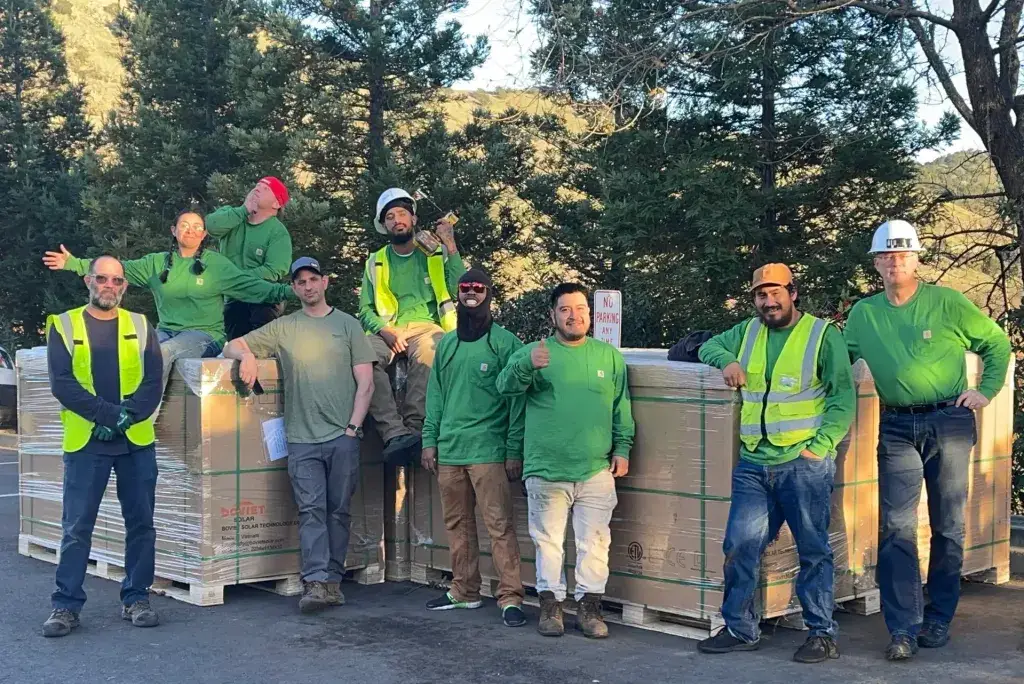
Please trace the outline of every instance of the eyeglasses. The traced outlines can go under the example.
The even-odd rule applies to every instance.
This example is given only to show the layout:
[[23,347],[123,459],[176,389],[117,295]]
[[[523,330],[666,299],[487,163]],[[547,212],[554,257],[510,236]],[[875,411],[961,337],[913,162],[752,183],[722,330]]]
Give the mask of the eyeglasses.
[[124,277],[116,276],[110,276],[99,274],[91,276],[95,283],[99,285],[105,285],[109,281],[115,286],[119,287],[125,284],[126,281]]
[[471,293],[482,294],[486,291],[487,287],[480,283],[459,283],[459,291],[466,294]]

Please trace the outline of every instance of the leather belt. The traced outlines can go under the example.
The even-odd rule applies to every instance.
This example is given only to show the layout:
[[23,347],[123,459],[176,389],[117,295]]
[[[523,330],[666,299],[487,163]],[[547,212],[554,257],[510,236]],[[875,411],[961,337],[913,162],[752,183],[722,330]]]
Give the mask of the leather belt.
[[956,400],[948,400],[935,403],[901,407],[891,406],[883,406],[883,411],[891,411],[900,414],[920,414],[929,413],[956,405]]

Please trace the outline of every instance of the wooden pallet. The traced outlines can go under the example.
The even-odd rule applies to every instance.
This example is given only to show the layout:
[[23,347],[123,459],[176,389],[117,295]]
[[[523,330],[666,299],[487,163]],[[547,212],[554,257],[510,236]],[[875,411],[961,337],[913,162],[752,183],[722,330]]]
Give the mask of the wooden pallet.
[[[283,596],[296,596],[302,593],[302,583],[298,573],[249,580],[239,583],[202,584],[181,582],[168,578],[156,576],[151,589],[152,593],[165,596],[196,606],[212,606],[224,604],[224,587],[242,585]],[[55,564],[59,561],[59,550],[54,542],[47,543],[43,540],[25,535],[19,535],[18,554]],[[125,577],[124,566],[110,561],[90,559],[87,568],[87,574],[119,582]],[[351,569],[345,577],[361,584],[375,584],[383,582],[383,570],[378,563],[361,568]]]
[[965,581],[999,585],[1009,582],[1011,574],[1009,563],[983,571],[970,574],[964,577]]
[[450,588],[451,584],[451,572],[429,567],[422,564],[412,563],[410,570],[410,581],[417,584],[426,585],[436,588]]

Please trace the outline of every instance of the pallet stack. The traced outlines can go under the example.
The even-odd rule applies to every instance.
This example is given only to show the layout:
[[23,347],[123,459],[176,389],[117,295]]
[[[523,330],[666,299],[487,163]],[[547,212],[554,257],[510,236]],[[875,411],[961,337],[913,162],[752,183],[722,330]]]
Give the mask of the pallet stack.
[[[259,376],[263,394],[250,394],[232,378],[234,363],[223,359],[196,359],[177,362],[156,426],[158,468],[155,525],[157,531],[156,582],[153,589],[202,606],[222,603],[224,586],[257,583],[286,594],[299,593],[298,517],[284,460],[270,461],[261,424],[282,415],[283,398],[276,361],[261,361]],[[18,548],[23,554],[56,561],[61,539],[62,460],[59,406],[49,390],[45,348],[18,351],[21,524]],[[378,451],[364,447],[359,487],[352,502],[352,534],[346,566],[360,582],[383,582],[383,468]],[[92,572],[117,578],[124,563],[124,528],[116,493],[116,478],[112,475],[97,521],[91,554]]]
[[[722,545],[730,505],[731,473],[738,454],[739,397],[725,385],[720,372],[703,365],[668,362],[664,351],[626,351],[637,431],[629,475],[618,482],[618,505],[612,519],[611,575],[607,589],[608,607],[626,623],[694,637],[705,636],[720,624],[719,608],[722,600]],[[855,367],[859,407],[854,425],[838,452],[830,538],[835,557],[836,600],[855,612],[872,613],[880,608],[874,576],[877,554],[878,502],[876,449],[879,406],[870,374],[862,363]],[[992,404],[979,413],[979,444],[972,454],[964,574],[985,573],[991,581],[1005,581],[1008,571],[1010,446],[1012,442],[1012,390],[1008,383]],[[451,569],[436,480],[420,469],[411,478],[412,511],[410,519],[414,581],[432,582]],[[757,603],[764,618],[783,618],[800,612],[795,587],[799,564],[794,543],[786,526],[764,556]],[[516,527],[520,542],[524,584],[534,584],[533,546],[528,533],[525,497],[516,496]],[[481,570],[489,585],[496,581],[486,529],[478,517],[478,534],[482,551]],[[566,543],[565,572],[571,588],[575,553],[570,520]],[[925,564],[928,547],[926,502],[922,501],[919,546]],[[980,360],[968,355],[969,380],[975,385],[980,374]]]

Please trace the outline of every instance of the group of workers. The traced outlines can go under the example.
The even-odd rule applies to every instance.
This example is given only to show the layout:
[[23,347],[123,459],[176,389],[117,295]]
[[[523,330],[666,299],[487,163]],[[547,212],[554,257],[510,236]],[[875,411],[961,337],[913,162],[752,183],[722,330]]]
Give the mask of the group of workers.
[[[526,483],[529,533],[535,548],[540,634],[562,636],[567,591],[562,550],[570,514],[575,538],[575,626],[590,638],[608,636],[601,608],[609,572],[610,524],[617,501],[615,480],[628,474],[634,427],[624,358],[617,349],[590,336],[589,293],[577,283],[562,283],[550,294],[550,337],[526,345],[492,319],[493,282],[482,269],[465,269],[449,220],[437,221],[437,245],[420,239],[416,199],[401,189],[389,189],[378,199],[373,224],[389,243],[368,256],[363,276],[358,320],[327,303],[328,276],[313,257],[291,260],[291,241],[279,217],[289,192],[277,178],[264,178],[238,207],[225,207],[205,217],[185,211],[175,221],[173,250],[122,263],[112,256],[80,261],[62,248],[43,257],[47,267],[80,273],[89,289],[88,305],[51,317],[47,324],[50,377],[64,429],[63,537],[46,636],[64,636],[78,625],[92,532],[110,471],[114,470],[127,533],[121,615],[140,627],[160,622],[147,597],[154,575],[155,417],[174,359],[218,355],[239,361],[239,378],[250,387],[258,380],[260,358],[277,357],[283,378],[288,470],[299,515],[303,613],[343,604],[342,582],[364,421],[371,416],[390,464],[418,461],[437,478],[452,561],[452,588],[426,603],[430,611],[482,607],[475,511],[478,506],[489,535],[498,584],[496,599],[505,626],[527,623],[512,500],[514,482]],[[745,652],[759,647],[759,617],[754,606],[762,555],[785,521],[792,532],[801,562],[796,588],[810,636],[793,657],[808,664],[837,658],[833,555],[828,536],[836,450],[854,420],[856,399],[850,362],[863,358],[872,373],[882,405],[878,451],[881,519],[877,577],[891,642],[885,656],[896,661],[947,642],[959,594],[969,456],[976,440],[974,411],[987,405],[1004,383],[1011,350],[1006,333],[959,293],[916,280],[920,242],[912,225],[894,219],[877,228],[870,250],[885,290],[854,305],[844,330],[798,309],[798,289],[788,266],[770,263],[756,270],[750,289],[756,316],[708,340],[699,350],[700,361],[722,369],[726,384],[741,391],[740,447],[726,532],[722,631],[698,644],[703,653]],[[927,486],[932,537],[927,585],[929,602],[924,604],[916,547],[917,506],[923,482]],[[128,283],[152,289],[160,321],[154,331],[145,317],[119,308]],[[404,400],[397,405],[387,370],[401,356],[409,362]],[[965,349],[981,355],[985,370],[977,391],[967,387]],[[281,302],[297,298],[302,308],[283,317]],[[207,231],[219,239],[221,252],[205,250]],[[291,286],[275,283],[287,271]]]

